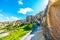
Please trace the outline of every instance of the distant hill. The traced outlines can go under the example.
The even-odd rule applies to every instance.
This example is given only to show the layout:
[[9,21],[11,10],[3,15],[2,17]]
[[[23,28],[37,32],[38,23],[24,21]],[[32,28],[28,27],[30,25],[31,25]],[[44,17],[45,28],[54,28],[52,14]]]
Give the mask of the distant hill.
[[41,23],[44,12],[45,11],[41,11],[41,12],[37,14],[34,16],[30,15],[26,17],[26,22],[31,23],[35,23],[40,24]]
[[42,10],[41,12],[37,14],[34,16],[31,15],[27,16],[25,20],[20,20],[14,21],[4,22],[0,22],[0,27],[4,27],[9,25],[14,26],[20,26],[21,24],[32,23],[36,23],[40,25],[42,18],[42,14],[44,14],[44,12]]

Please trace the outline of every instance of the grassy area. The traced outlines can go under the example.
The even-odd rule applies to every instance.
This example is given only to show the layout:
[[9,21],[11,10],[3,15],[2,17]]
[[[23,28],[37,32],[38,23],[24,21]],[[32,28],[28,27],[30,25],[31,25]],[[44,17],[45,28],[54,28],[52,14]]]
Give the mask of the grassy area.
[[33,28],[33,24],[27,24],[19,27],[15,26],[15,27],[10,26],[7,28],[6,29],[11,31],[11,33],[7,36],[0,39],[1,40],[19,40],[20,39],[26,34]]

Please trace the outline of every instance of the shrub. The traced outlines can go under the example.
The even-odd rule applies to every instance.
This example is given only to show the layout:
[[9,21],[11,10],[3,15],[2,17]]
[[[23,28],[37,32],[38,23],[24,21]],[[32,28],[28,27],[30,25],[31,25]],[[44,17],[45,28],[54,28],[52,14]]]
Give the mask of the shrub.
[[27,24],[21,27],[13,26],[15,27],[9,26],[5,29],[12,31],[11,32],[8,36],[1,38],[0,39],[3,40],[16,40],[20,39],[33,28],[33,24]]

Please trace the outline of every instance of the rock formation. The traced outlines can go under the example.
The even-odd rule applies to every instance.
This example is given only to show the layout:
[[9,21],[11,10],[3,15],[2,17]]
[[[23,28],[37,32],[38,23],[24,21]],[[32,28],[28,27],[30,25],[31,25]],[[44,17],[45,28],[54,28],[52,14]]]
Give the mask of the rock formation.
[[34,15],[35,16],[30,15],[26,17],[26,22],[29,23],[38,23],[36,24],[40,25],[42,20],[42,16],[44,13],[44,11],[39,12],[38,14]]
[[[46,18],[47,20],[45,22],[48,22],[46,23],[47,28],[49,31],[46,30],[46,27],[45,27],[45,35],[47,39],[49,37],[49,40],[60,40],[60,0],[50,0],[49,5],[48,5],[48,9],[47,9],[48,11],[47,12]],[[46,34],[50,34],[47,37]],[[51,36],[50,38],[49,36]],[[46,31],[48,31],[46,32]],[[48,32],[48,33],[47,33]]]

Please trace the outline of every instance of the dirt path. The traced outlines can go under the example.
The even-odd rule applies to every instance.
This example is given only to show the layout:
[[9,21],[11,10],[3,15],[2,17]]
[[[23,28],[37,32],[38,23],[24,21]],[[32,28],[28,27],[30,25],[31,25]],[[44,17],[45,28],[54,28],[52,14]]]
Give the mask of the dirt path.
[[5,33],[0,33],[0,38],[7,36],[9,33],[10,32],[3,32]]

